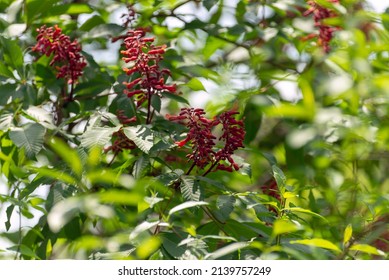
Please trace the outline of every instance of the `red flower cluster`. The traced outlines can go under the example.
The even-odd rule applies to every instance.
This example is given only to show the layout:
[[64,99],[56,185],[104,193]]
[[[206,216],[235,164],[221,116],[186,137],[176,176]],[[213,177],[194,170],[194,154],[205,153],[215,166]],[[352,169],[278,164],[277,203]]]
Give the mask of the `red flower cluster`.
[[160,92],[169,92],[173,93],[177,90],[175,85],[166,85],[165,82],[170,73],[169,69],[160,69],[159,63],[163,58],[166,46],[157,46],[153,45],[154,38],[145,38],[146,31],[142,29],[128,31],[124,42],[126,50],[120,52],[125,56],[122,58],[126,63],[130,63],[132,64],[130,68],[123,68],[127,75],[131,76],[132,80],[124,83],[127,88],[124,93],[129,97],[135,97],[138,107],[142,105],[145,102],[150,103],[152,95],[157,95],[161,97]]
[[[190,142],[193,152],[187,156],[189,160],[193,161],[195,165],[201,169],[210,163],[212,168],[216,166],[216,169],[232,172],[233,169],[238,170],[239,166],[234,161],[232,157],[234,151],[243,146],[243,142],[245,134],[244,128],[244,124],[241,120],[236,120],[234,116],[239,113],[233,111],[225,112],[212,120],[206,119],[204,109],[182,108],[180,114],[177,116],[168,116],[169,120],[173,121],[177,121],[186,125],[190,129],[185,139],[175,143],[180,147],[184,146],[186,143]],[[212,128],[222,123],[222,129],[223,133],[218,140],[223,141],[224,143],[224,147],[219,149],[215,149],[215,139],[217,139],[212,133]],[[220,162],[227,160],[232,166],[228,166]]]
[[82,74],[83,69],[86,65],[85,59],[81,54],[81,46],[75,39],[72,43],[69,36],[62,34],[62,29],[55,25],[54,28],[43,26],[36,31],[38,31],[37,40],[37,44],[32,49],[33,51],[38,52],[44,55],[49,56],[54,55],[49,66],[54,66],[58,72],[57,74],[57,78],[62,78],[66,79],[68,84],[75,84],[77,80]]
[[220,122],[223,126],[223,133],[219,140],[224,140],[225,146],[220,150],[216,154],[216,160],[228,160],[231,164],[231,166],[227,166],[222,164],[217,165],[217,169],[232,171],[232,166],[235,170],[239,170],[239,166],[235,163],[231,156],[233,155],[234,151],[245,146],[243,144],[245,134],[244,125],[243,121],[234,119],[234,115],[239,113],[235,111],[229,111],[221,114],[218,118],[217,123]]
[[[323,23],[324,19],[335,17],[337,16],[334,11],[327,8],[321,6],[314,1],[308,1],[308,3],[311,7],[302,15],[307,16],[313,13],[313,18],[315,22],[315,26],[319,28],[318,43],[324,50],[327,54],[330,50],[329,44],[333,37],[333,32],[340,28],[336,27],[329,26]],[[329,2],[335,3],[339,3],[339,0],[326,0]],[[315,37],[318,35],[313,35],[307,37]]]
[[200,168],[202,168],[214,160],[214,153],[212,149],[214,146],[216,137],[212,134],[211,130],[215,123],[215,122],[208,119],[204,117],[205,113],[203,109],[183,108],[178,116],[170,116],[169,119],[175,121],[186,122],[186,126],[190,129],[185,139],[176,143],[180,147],[184,146],[190,140],[193,152],[186,156],[191,160]]

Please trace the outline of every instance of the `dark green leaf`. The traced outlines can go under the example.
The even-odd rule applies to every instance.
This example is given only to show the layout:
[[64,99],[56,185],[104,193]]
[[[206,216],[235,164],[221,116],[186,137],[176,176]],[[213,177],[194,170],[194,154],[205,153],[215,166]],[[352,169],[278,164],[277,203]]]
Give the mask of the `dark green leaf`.
[[199,201],[203,199],[203,189],[198,180],[196,180],[194,176],[181,176],[181,180],[182,184],[180,185],[181,191],[182,194],[185,200],[190,201]]
[[150,167],[150,161],[148,156],[146,155],[141,155],[135,163],[132,174],[136,180],[137,179],[142,178]]
[[17,43],[17,42],[0,36],[0,42],[4,51],[4,61],[10,66],[17,70],[20,76],[23,77],[23,54],[21,49]]
[[160,97],[156,95],[152,95],[151,100],[151,104],[152,108],[153,108],[159,113],[161,110],[161,99]]
[[154,136],[152,130],[148,127],[144,125],[138,125],[136,126],[123,128],[123,131],[126,136],[136,144],[139,149],[148,154],[150,150],[154,143],[153,144]]
[[42,125],[35,123],[29,124],[22,128],[14,128],[9,132],[10,139],[14,142],[16,146],[20,148],[24,148],[27,156],[32,157],[40,152],[43,147],[45,131],[45,129]]
[[234,205],[236,201],[236,199],[234,196],[228,195],[221,195],[219,196],[218,197],[216,203],[217,208],[220,210],[220,213],[223,218],[223,222],[227,220],[234,209]]
[[179,95],[170,93],[162,93],[162,97],[163,96],[169,99],[182,103],[187,104],[189,105],[189,101],[183,97]]
[[96,127],[88,130],[81,136],[81,144],[82,146],[87,148],[91,148],[95,146],[103,146],[107,144],[108,144],[111,139],[113,133],[120,129],[119,128],[119,127],[114,128],[100,127]]
[[89,31],[93,28],[101,24],[103,24],[105,23],[104,19],[100,16],[96,15],[94,15],[85,22],[80,26],[79,30],[84,31]]

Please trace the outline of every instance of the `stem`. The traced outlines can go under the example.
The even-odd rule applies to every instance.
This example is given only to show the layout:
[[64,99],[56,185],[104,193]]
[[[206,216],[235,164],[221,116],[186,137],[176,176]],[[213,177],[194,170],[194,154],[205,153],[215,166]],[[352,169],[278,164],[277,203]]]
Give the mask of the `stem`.
[[152,95],[149,89],[148,90],[148,104],[147,113],[146,124],[150,124],[151,120],[151,97]]
[[[159,214],[159,220],[161,220],[165,212],[173,199],[174,195],[174,191],[173,194],[171,196],[163,209]],[[159,229],[160,229],[159,225],[157,225],[153,234],[154,235],[158,234],[159,233]],[[175,181],[172,185],[176,184],[176,183]],[[164,196],[165,196],[167,192],[166,192]],[[169,190],[168,188],[167,191]]]
[[201,207],[208,217],[213,221],[214,221],[217,226],[220,230],[221,231],[227,236],[230,236],[223,228],[221,225],[221,224],[225,224],[221,222],[216,218],[208,207],[201,206]]
[[211,172],[213,168],[217,165],[220,160],[216,160],[210,167],[202,176],[204,177],[209,173]]
[[189,175],[195,166],[195,163],[192,164],[192,165],[185,174],[185,175]]

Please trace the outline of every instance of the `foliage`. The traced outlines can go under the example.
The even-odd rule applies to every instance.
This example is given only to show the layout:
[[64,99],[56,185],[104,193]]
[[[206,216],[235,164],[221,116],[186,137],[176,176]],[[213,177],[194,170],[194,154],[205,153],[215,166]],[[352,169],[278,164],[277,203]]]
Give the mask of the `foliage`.
[[0,123],[1,217],[4,228],[0,233],[1,241],[10,245],[0,249],[0,258],[35,259],[387,259],[389,236],[389,181],[386,175],[389,165],[388,79],[389,15],[373,13],[362,0],[326,1],[281,0],[133,1],[16,1],[0,1]]

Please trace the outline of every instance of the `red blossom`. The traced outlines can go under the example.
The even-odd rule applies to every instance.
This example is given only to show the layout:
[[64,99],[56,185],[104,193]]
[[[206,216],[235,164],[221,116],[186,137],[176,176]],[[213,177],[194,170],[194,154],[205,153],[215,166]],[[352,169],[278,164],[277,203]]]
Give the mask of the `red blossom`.
[[122,61],[130,64],[132,66],[123,68],[124,72],[131,77],[129,82],[124,83],[127,88],[124,92],[128,97],[134,97],[138,107],[139,107],[146,102],[150,103],[151,97],[153,95],[161,96],[161,92],[168,92],[172,93],[176,92],[176,85],[165,85],[166,80],[170,75],[170,71],[166,69],[161,69],[159,63],[163,58],[166,47],[165,45],[159,46],[155,46],[153,43],[155,38],[149,37],[145,37],[146,33],[145,29],[135,29],[128,32],[124,41],[126,50],[120,51],[123,55]]
[[54,67],[58,71],[57,78],[64,78],[68,84],[75,84],[80,76],[83,74],[83,69],[86,65],[85,59],[81,54],[81,45],[75,40],[71,41],[69,36],[62,34],[62,30],[56,25],[53,27],[49,27],[43,26],[36,31],[38,31],[37,40],[37,44],[32,49],[33,51],[48,56],[54,55],[49,65]]
[[[230,172],[240,169],[239,168],[238,164],[233,161],[232,154],[239,148],[244,147],[243,142],[245,133],[243,122],[235,119],[236,111],[231,111],[225,112],[212,120],[205,118],[205,113],[203,109],[186,108],[182,108],[180,114],[176,116],[167,115],[168,120],[179,122],[189,128],[186,138],[175,143],[181,148],[189,142],[193,152],[187,155],[188,160],[193,161],[195,165],[201,169],[205,167],[206,165],[211,164],[210,169],[205,173],[207,174],[214,166],[218,170],[222,170]],[[215,143],[216,138],[212,133],[212,129],[221,123],[223,134],[217,139],[224,143],[223,148],[216,148]],[[225,165],[223,161],[228,161],[231,165]]]
[[[309,39],[318,36],[318,45],[322,46],[325,52],[327,53],[331,50],[329,44],[333,37],[334,32],[340,28],[337,27],[329,26],[322,22],[328,18],[332,18],[338,15],[332,10],[321,6],[314,1],[308,1],[308,3],[311,7],[302,15],[307,16],[313,14],[313,18],[315,23],[315,26],[319,28],[319,34],[317,35],[309,34],[305,39]],[[339,4],[339,0],[326,0],[329,2]]]
[[[223,112],[217,119],[217,122],[222,124],[223,128],[222,127],[223,132],[222,136],[218,139],[224,141],[224,147],[216,153],[216,160],[218,161],[223,160],[227,160],[236,171],[240,168],[234,161],[232,157],[234,151],[240,148],[244,147],[243,143],[245,135],[244,124],[242,120],[236,120],[234,116],[238,114],[238,112],[234,111]],[[217,169],[221,169],[226,168],[221,164],[217,165]]]
[[203,109],[186,108],[182,108],[180,114],[177,116],[170,116],[169,119],[173,121],[178,121],[182,122],[185,121],[185,125],[189,128],[189,132],[184,140],[176,142],[176,143],[180,148],[190,141],[192,149],[192,153],[187,155],[187,158],[192,161],[201,169],[214,160],[214,153],[212,150],[215,144],[214,140],[217,138],[212,134],[211,130],[213,126],[213,123],[204,117],[205,113]]

